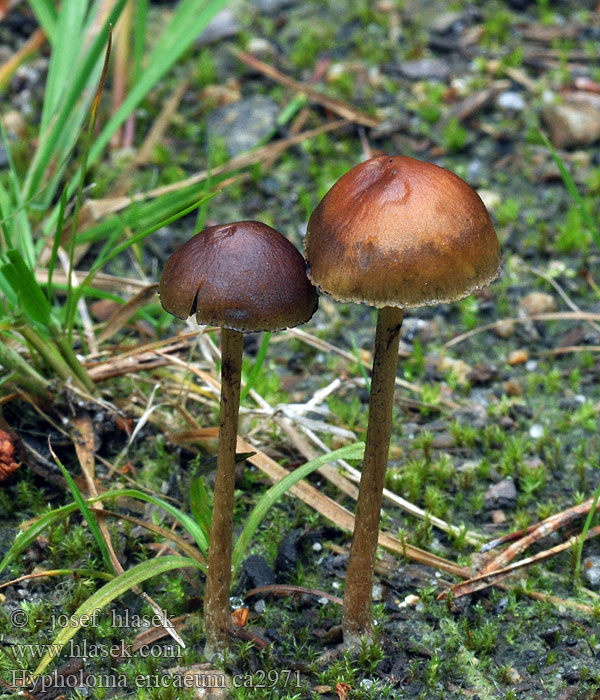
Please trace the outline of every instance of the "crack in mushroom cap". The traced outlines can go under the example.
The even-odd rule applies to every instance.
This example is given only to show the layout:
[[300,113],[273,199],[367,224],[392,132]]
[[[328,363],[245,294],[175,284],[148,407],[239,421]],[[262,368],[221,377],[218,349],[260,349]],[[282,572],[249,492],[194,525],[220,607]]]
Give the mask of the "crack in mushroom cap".
[[392,306],[411,307],[455,301],[492,282],[500,272],[502,265],[498,239],[488,212],[476,191],[460,178],[444,168],[403,156],[381,156],[366,161],[351,169],[334,184],[310,217],[305,246],[309,277],[316,286],[337,300],[369,304],[376,307]]
[[279,232],[263,223],[252,220],[210,227],[194,236],[168,259],[162,274],[159,286],[160,302],[168,312],[184,320],[194,313],[199,324],[209,324],[244,332],[274,331],[297,326],[309,320],[316,310],[318,303],[317,293],[306,276],[306,263],[300,252]]

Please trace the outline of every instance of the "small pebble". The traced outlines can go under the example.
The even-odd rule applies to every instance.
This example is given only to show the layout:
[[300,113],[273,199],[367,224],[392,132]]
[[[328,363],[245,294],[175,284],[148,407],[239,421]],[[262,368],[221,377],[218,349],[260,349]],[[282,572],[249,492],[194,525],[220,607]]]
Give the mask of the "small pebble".
[[445,81],[449,78],[451,70],[448,61],[442,59],[426,58],[406,61],[400,61],[398,68],[401,75],[410,80],[430,80]]
[[318,552],[322,551],[323,548],[321,543],[319,542],[314,542],[312,546],[313,551]]
[[522,677],[516,669],[511,666],[507,671],[506,676],[506,680],[512,684],[516,685],[522,681]]
[[583,569],[585,577],[590,585],[597,588],[600,584],[600,556],[592,555],[583,560]]
[[526,106],[525,100],[521,94],[513,91],[507,91],[500,95],[497,100],[497,105],[502,109],[516,111],[523,111]]
[[543,437],[544,433],[544,429],[542,425],[539,424],[535,424],[530,427],[529,434],[532,438],[537,439],[539,439]]
[[7,133],[10,138],[20,137],[25,134],[26,126],[22,115],[17,110],[11,110],[3,114],[0,118]]
[[523,389],[521,385],[518,381],[514,379],[510,379],[503,383],[503,392],[509,396],[521,396],[523,393]]
[[206,124],[209,140],[224,139],[225,145],[229,155],[233,157],[256,146],[276,128],[276,120],[279,113],[279,106],[268,97],[263,95],[254,95],[216,109],[208,115]]
[[520,309],[528,315],[532,315],[552,312],[556,310],[557,306],[554,297],[548,294],[540,292],[532,292],[521,299],[519,305]]
[[413,594],[409,594],[399,605],[400,608],[415,607],[419,601],[419,597]]
[[497,336],[501,338],[506,339],[510,337],[514,334],[515,326],[514,322],[509,320],[505,320],[500,323],[494,328],[494,332]]
[[510,353],[508,357],[508,365],[514,366],[519,364],[523,364],[527,362],[529,358],[528,352],[524,349],[519,349]]
[[441,374],[453,374],[458,384],[463,385],[467,384],[467,376],[472,368],[467,363],[462,360],[449,357],[444,355],[440,359],[437,365],[437,371]]
[[484,497],[484,504],[487,510],[497,510],[503,508],[510,508],[515,505],[517,497],[517,492],[513,480],[509,478],[505,478],[500,481],[489,488]]
[[531,458],[524,461],[524,466],[528,469],[533,470],[541,468],[544,466],[543,460],[536,456],[536,457]]
[[542,111],[542,118],[548,130],[550,139],[557,148],[581,147],[592,143],[600,138],[600,96],[580,91],[574,91],[560,98],[562,102],[545,106]]
[[241,31],[241,26],[233,11],[229,8],[225,8],[217,13],[197,38],[195,43],[198,47],[213,43],[225,38],[233,37]]
[[266,57],[275,57],[277,54],[277,49],[271,42],[261,37],[253,37],[249,39],[246,51],[255,56],[263,58]]
[[525,369],[530,372],[535,370],[536,369],[538,364],[536,360],[531,359],[527,361],[525,365]]

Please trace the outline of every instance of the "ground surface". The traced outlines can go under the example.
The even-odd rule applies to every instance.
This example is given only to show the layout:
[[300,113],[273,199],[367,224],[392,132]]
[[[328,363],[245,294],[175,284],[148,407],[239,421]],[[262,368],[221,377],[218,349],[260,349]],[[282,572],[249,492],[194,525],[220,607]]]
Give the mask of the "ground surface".
[[[206,220],[218,222],[251,218],[269,222],[300,246],[308,215],[337,177],[369,155],[381,152],[408,155],[449,167],[477,188],[493,215],[505,260],[503,275],[491,287],[455,305],[413,310],[405,320],[398,377],[410,384],[397,387],[388,488],[464,532],[454,537],[386,502],[382,526],[401,539],[475,571],[482,560],[464,534],[467,529],[490,541],[590,499],[598,483],[600,388],[600,334],[589,314],[600,314],[599,252],[537,129],[547,129],[597,221],[599,217],[600,11],[593,2],[484,3],[388,2],[307,2],[259,0],[239,7],[224,21],[227,37],[198,45],[146,102],[137,122],[140,140],[181,79],[189,82],[173,121],[131,191],[174,181],[206,167],[209,151],[213,167],[251,146],[338,118],[315,101],[281,125],[275,120],[297,94],[232,56],[231,46],[243,49],[294,78],[379,120],[376,128],[353,123],[295,146],[211,200]],[[396,555],[383,554],[375,584],[377,642],[356,656],[327,656],[339,641],[340,607],[317,595],[252,597],[247,629],[222,665],[239,698],[476,698],[600,698],[600,666],[598,544],[592,539],[584,547],[584,577],[574,580],[574,547],[525,568],[495,587],[448,602],[437,601],[438,594],[461,579]],[[120,474],[108,476],[128,436],[110,413],[92,406],[100,485],[108,488],[131,481],[187,507],[190,481],[199,473],[211,478],[214,443],[175,440],[176,434],[190,427],[173,408],[179,374],[155,370],[102,382],[102,393],[130,419],[138,420],[155,383],[162,384],[153,401],[164,403],[139,434]],[[287,497],[270,510],[246,554],[253,555],[234,584],[239,604],[248,590],[267,583],[295,584],[341,596],[350,537],[296,498]],[[341,384],[321,404],[329,413],[288,414],[296,433],[309,426],[331,448],[350,442],[349,434],[306,422],[307,417],[364,437],[367,394],[358,362],[284,335],[272,341],[255,389],[271,406],[301,404],[339,377]],[[184,690],[140,687],[135,679],[202,664],[202,579],[189,572],[165,574],[146,583],[146,591],[171,615],[182,617],[187,648],[181,658],[170,658],[166,645],[156,658],[113,658],[72,650],[92,675],[116,674],[125,678],[130,690],[93,688],[88,697],[183,697]],[[93,577],[70,576],[26,581],[0,590],[0,634],[15,645],[49,643],[58,631],[53,614],[72,613],[100,584]],[[23,466],[0,486],[0,555],[8,550],[21,521],[70,501],[52,461]],[[90,530],[76,516],[49,529],[3,574],[4,580],[50,568],[102,569]],[[60,393],[46,411],[55,428],[23,401],[3,405],[3,420],[43,456],[48,433],[58,454],[74,475],[79,473],[71,440],[57,429],[77,411]],[[372,309],[324,301],[305,331],[369,362],[374,328]],[[240,430],[259,449],[290,468],[307,458],[272,419],[244,410]],[[110,520],[113,545],[125,569],[157,555],[157,538],[132,523]],[[44,55],[22,70],[10,93],[13,106],[29,120],[40,98],[47,60]],[[150,278],[194,228],[193,216],[149,239],[141,262]],[[249,464],[238,481],[236,525],[239,529],[269,480]],[[134,624],[119,629],[107,611],[98,624],[79,632],[74,642],[130,643],[139,631]],[[215,426],[217,404],[200,379],[187,406],[201,428]],[[527,555],[549,549],[581,531],[582,517],[535,544]],[[152,614],[131,591],[111,606],[116,614]],[[126,502],[121,511],[147,521],[171,525],[153,505],[132,511]],[[321,477],[311,477],[312,484],[352,510],[354,503]],[[2,30],[13,49],[31,29],[15,21]],[[191,360],[216,377],[215,357],[197,352]],[[104,163],[96,174],[100,187],[109,187],[114,163]],[[457,335],[506,319],[516,319],[453,343]],[[247,370],[251,367],[261,338],[247,337]],[[111,273],[135,276],[128,257],[112,266]],[[17,630],[8,615],[26,609],[30,622]],[[530,320],[527,315],[570,311],[562,320]],[[573,134],[556,101],[572,106]],[[121,337],[124,346],[140,341],[139,326]],[[155,23],[171,10],[163,3],[151,6]],[[36,699],[56,697],[58,681],[49,693],[35,692]],[[15,661],[6,655],[0,665],[7,674]],[[180,322],[163,331],[163,338],[184,328]]]

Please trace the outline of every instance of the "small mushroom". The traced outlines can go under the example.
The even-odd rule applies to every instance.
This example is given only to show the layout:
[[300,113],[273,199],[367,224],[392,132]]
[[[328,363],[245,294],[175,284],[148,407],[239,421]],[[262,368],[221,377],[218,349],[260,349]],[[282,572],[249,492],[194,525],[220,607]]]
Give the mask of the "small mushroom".
[[383,489],[390,441],[394,387],[398,355],[399,335],[405,308],[455,301],[492,282],[502,269],[498,239],[487,211],[476,191],[454,174],[440,167],[403,156],[381,156],[366,161],[350,170],[333,185],[310,217],[305,245],[309,277],[319,289],[340,301],[370,304],[379,309],[374,351],[366,446],[356,512],[355,526],[346,580],[343,610],[344,643],[349,646],[372,636],[371,592]]
[[204,608],[206,641],[205,654],[209,658],[223,651],[229,642],[232,625],[229,600],[231,579],[232,533],[234,495],[234,477],[244,332],[274,331],[296,326],[309,320],[316,310],[318,302],[316,291],[307,278],[305,261],[297,249],[281,234],[265,224],[253,221],[235,223],[210,227],[196,235],[172,255],[166,263],[159,285],[160,302],[168,312],[183,320],[195,313],[198,323],[220,326],[222,351],[220,427]]

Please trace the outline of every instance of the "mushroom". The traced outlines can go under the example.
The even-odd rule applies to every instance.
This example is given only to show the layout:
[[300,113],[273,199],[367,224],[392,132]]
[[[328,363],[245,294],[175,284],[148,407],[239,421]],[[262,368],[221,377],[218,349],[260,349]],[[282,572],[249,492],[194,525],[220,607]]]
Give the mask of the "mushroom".
[[498,239],[487,210],[475,190],[457,176],[440,167],[403,156],[381,156],[363,162],[342,176],[327,193],[310,217],[305,244],[309,278],[318,288],[339,301],[369,304],[379,309],[374,350],[366,446],[357,504],[355,525],[346,579],[343,612],[344,645],[354,646],[363,638],[372,638],[371,589],[391,431],[393,399],[398,354],[399,334],[405,308],[455,301],[492,282],[500,272],[501,260]]
[[224,650],[229,640],[231,628],[230,596],[235,462],[244,332],[274,331],[296,326],[309,320],[317,309],[318,301],[316,291],[307,278],[305,261],[299,251],[279,232],[261,222],[245,221],[207,228],[192,238],[169,258],[163,271],[159,286],[160,300],[166,311],[183,320],[195,313],[198,323],[220,326],[222,354],[220,420],[213,513],[211,526],[204,608],[206,641],[205,654],[209,659]]

